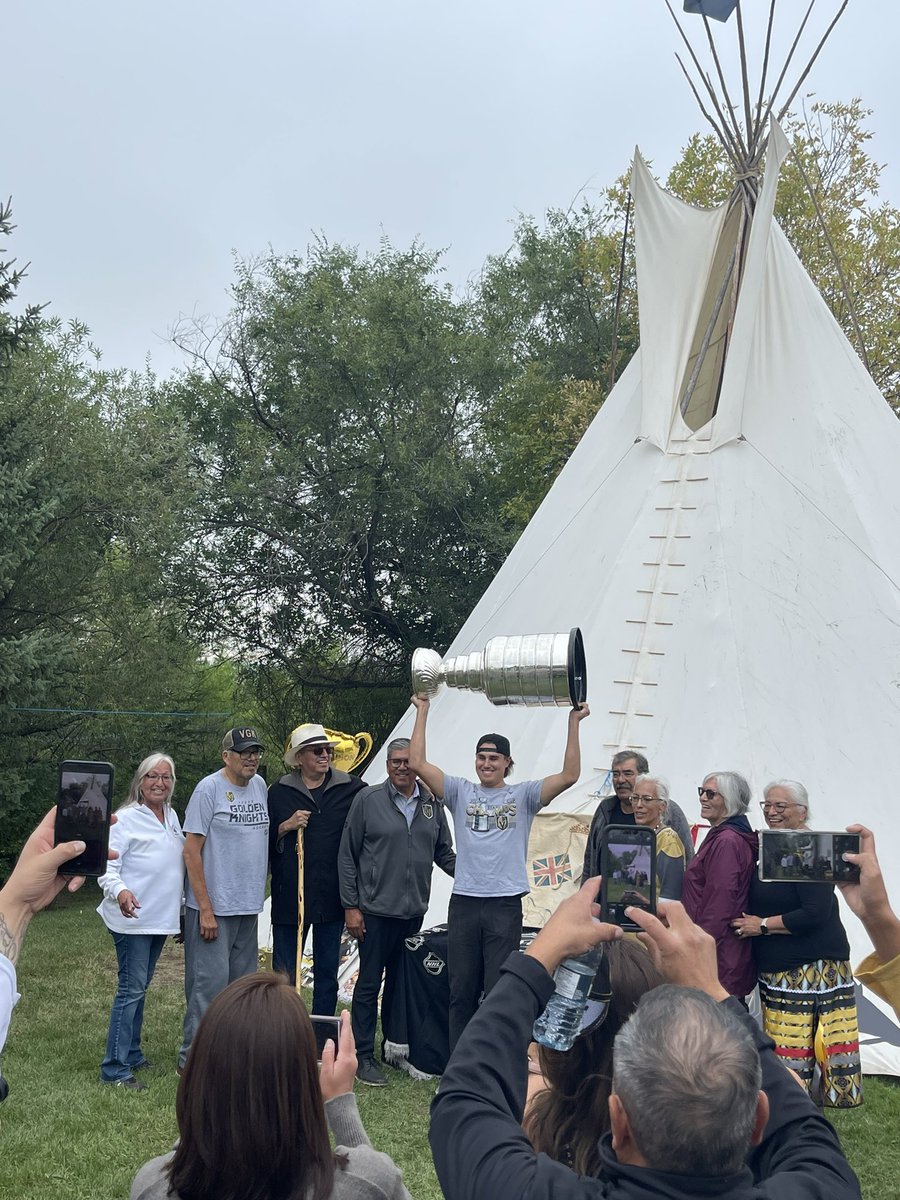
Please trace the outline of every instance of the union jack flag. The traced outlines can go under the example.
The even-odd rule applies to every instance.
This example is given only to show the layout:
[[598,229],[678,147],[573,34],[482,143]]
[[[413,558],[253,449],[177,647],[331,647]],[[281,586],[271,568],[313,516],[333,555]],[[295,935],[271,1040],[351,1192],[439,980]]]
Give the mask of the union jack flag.
[[568,854],[546,856],[532,861],[532,876],[536,887],[555,887],[572,880],[572,869]]

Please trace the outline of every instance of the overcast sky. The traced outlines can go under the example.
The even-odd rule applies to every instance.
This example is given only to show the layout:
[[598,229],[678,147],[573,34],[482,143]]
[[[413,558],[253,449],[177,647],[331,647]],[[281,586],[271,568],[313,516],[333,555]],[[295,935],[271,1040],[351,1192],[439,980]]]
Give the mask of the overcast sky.
[[[109,366],[141,367],[147,354],[163,375],[181,360],[167,337],[179,314],[225,314],[234,252],[245,258],[267,250],[302,250],[316,233],[368,249],[385,236],[402,248],[418,237],[430,248],[446,248],[446,278],[461,288],[488,255],[509,247],[515,215],[568,206],[582,191],[592,197],[626,170],[635,143],[664,175],[702,118],[675,61],[678,34],[661,0],[313,0],[7,0],[0,19],[3,48],[0,194],[13,196],[16,231],[7,249],[32,266],[22,299],[51,301],[49,312],[86,321]],[[900,163],[895,163],[900,76],[897,55],[900,8],[883,0],[853,0],[803,89],[827,101],[860,97],[873,110],[874,157],[888,163],[883,196],[900,205]],[[779,0],[778,66],[807,0]],[[746,24],[762,34],[768,0],[743,0]],[[819,38],[840,0],[818,0],[810,22]],[[702,38],[700,18],[684,16],[685,28]],[[734,38],[733,18],[723,35]]]

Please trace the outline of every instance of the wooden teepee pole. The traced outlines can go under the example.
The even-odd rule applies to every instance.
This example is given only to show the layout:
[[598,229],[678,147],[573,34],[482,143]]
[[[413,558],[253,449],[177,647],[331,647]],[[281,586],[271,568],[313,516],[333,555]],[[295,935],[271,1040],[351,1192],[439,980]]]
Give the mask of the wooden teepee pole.
[[792,44],[780,73],[755,132],[754,144],[751,148],[751,152],[756,148],[756,144],[761,140],[762,132],[773,110],[775,101],[811,13],[817,0],[811,0]]
[[850,0],[843,0],[842,5],[829,25],[817,46],[807,65],[781,109],[778,116],[780,122],[789,109],[791,104],[817,58],[821,50],[847,6]]
[[767,77],[776,0],[771,0],[768,19],[763,59],[760,76],[760,82],[755,111],[755,122],[752,134],[748,131],[748,146],[751,147],[757,143],[757,130],[761,127],[761,123],[765,85]]
[[632,201],[630,189],[627,195],[627,201],[618,279],[609,362],[609,374],[608,391],[611,392],[615,382],[617,342],[627,249],[627,243]]
[[749,148],[753,132],[752,115],[749,84],[749,75],[743,23],[740,4],[738,4],[736,11],[741,73],[741,79],[743,95],[745,119],[746,145]]
[[[747,146],[741,135],[740,125],[734,113],[735,107],[731,100],[727,87],[724,73],[709,23],[708,19],[704,14],[703,19],[704,27],[707,37],[708,47],[715,66],[724,101],[724,110],[731,119],[735,141],[739,149],[742,162],[746,163],[748,156]],[[746,135],[749,140],[749,128]]]

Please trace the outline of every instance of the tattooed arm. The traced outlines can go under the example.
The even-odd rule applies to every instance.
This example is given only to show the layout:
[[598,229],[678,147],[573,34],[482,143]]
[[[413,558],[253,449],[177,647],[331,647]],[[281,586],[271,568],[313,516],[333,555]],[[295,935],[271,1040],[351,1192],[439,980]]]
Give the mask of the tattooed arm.
[[84,850],[84,842],[70,842],[53,847],[55,808],[49,811],[25,844],[15,868],[0,893],[0,952],[15,964],[26,929],[34,913],[46,907],[64,887],[74,892],[84,881],[83,877],[70,879],[58,875],[59,868]]

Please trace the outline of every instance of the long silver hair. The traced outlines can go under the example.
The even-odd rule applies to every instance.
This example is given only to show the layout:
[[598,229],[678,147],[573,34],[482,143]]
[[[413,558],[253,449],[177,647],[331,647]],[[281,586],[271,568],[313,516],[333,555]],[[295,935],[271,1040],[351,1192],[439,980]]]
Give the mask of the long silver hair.
[[126,808],[140,803],[140,785],[148,773],[163,764],[167,766],[172,777],[172,781],[165,800],[166,805],[170,805],[176,782],[174,761],[171,757],[163,752],[157,751],[151,753],[141,761],[133,777],[125,800],[119,808]]

